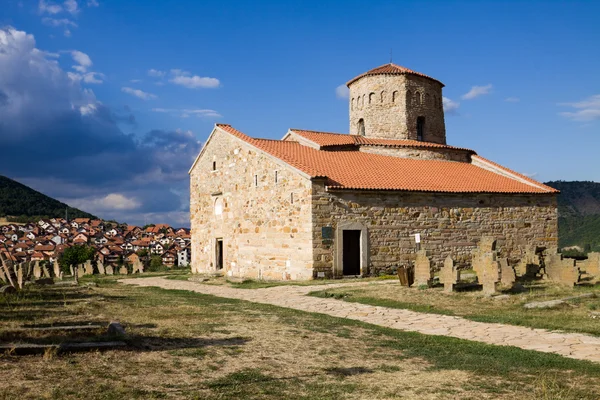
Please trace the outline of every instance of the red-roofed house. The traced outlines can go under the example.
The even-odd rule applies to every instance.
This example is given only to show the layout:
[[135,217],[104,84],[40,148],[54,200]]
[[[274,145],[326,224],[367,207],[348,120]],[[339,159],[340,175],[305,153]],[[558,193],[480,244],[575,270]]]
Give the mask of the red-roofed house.
[[416,239],[438,265],[449,255],[459,262],[470,263],[470,254],[483,235],[496,237],[501,257],[520,256],[527,246],[557,247],[557,190],[547,186],[477,155],[474,150],[447,145],[442,98],[442,82],[396,64],[387,64],[360,75],[349,81],[350,134],[291,129],[279,140],[252,138],[229,125],[217,124],[190,170],[191,213],[193,272],[212,272],[219,270],[230,276],[271,279],[306,279],[377,274],[415,259]]

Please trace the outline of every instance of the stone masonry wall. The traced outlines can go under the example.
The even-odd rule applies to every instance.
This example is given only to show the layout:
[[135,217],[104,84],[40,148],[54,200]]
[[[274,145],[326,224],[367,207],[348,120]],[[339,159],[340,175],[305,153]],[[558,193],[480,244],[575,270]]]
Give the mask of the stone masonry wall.
[[[216,238],[222,238],[224,249],[224,273],[229,276],[280,280],[285,279],[303,280],[312,278],[312,250],[310,181],[269,156],[259,152],[245,142],[226,133],[216,130],[208,144],[201,158],[191,171],[190,180],[190,210],[192,234],[192,272],[216,272]],[[218,201],[223,213],[215,216],[215,206]],[[213,171],[213,162],[216,162],[216,171]],[[277,171],[277,183],[275,183],[275,171]]]
[[423,141],[446,144],[446,138],[444,116],[442,101],[442,85],[434,80],[410,75],[375,75],[363,77],[350,85],[349,113],[350,117],[350,134],[359,135],[358,123],[360,119],[364,119],[365,129],[365,136],[370,137],[392,139],[406,139],[417,140],[417,120],[419,116],[425,117],[425,129]]
[[336,240],[324,240],[321,235],[322,227],[329,226],[335,232],[339,224],[358,223],[365,228],[368,236],[367,261],[368,269],[363,269],[363,274],[376,274],[383,271],[389,272],[393,266],[410,262],[415,258],[415,233],[421,233],[421,247],[428,250],[435,264],[440,265],[449,254],[460,264],[470,264],[470,255],[483,235],[497,237],[501,257],[519,257],[525,252],[525,246],[533,244],[541,246],[556,247],[558,234],[556,195],[512,195],[379,192],[352,192],[348,191],[326,192],[323,183],[313,185],[313,219],[314,233],[313,250],[315,271],[325,271],[340,276],[342,263],[336,259]]
[[369,146],[361,145],[359,150],[363,152],[389,156],[403,158],[408,158],[434,160],[444,160],[470,163],[471,159],[470,152],[464,150],[436,148],[427,149],[419,148],[400,148],[377,146]]

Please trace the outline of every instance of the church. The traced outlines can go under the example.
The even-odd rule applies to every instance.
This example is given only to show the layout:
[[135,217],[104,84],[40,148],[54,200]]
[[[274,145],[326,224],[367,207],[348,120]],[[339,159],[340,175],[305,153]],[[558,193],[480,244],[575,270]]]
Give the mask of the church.
[[226,276],[276,280],[299,280],[376,275],[413,262],[417,248],[425,249],[435,264],[440,264],[449,254],[458,264],[469,265],[472,252],[483,235],[496,237],[501,256],[517,260],[529,246],[556,247],[558,242],[557,209],[558,191],[478,155],[474,150],[447,145],[441,81],[390,62],[349,80],[349,134],[290,129],[278,140],[254,138],[227,124],[216,125],[190,170],[190,212],[192,235],[192,272],[197,273],[222,273]]

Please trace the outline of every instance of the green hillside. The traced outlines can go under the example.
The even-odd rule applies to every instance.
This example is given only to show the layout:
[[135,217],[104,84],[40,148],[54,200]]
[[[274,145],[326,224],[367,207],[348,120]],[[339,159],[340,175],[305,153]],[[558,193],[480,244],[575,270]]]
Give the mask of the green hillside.
[[67,207],[69,218],[96,218],[95,216],[72,207],[32,189],[16,181],[0,175],[0,217],[6,217],[9,221],[22,222],[26,222],[41,217],[51,218],[54,217],[64,217]]
[[585,181],[554,181],[545,183],[561,191],[558,200],[559,222],[559,245],[560,247],[577,245],[587,250],[593,250],[600,251],[600,183]]

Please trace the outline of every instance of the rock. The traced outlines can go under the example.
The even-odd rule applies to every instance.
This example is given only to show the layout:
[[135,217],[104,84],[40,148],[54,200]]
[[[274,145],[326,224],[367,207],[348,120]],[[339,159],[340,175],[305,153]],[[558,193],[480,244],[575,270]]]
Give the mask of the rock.
[[510,299],[510,295],[505,294],[503,295],[493,296],[492,298],[495,300],[505,300]]
[[564,300],[558,299],[559,300],[554,300],[539,302],[534,302],[528,303],[524,305],[524,308],[529,309],[538,309],[553,308],[566,304]]
[[109,323],[107,330],[107,334],[110,335],[122,335],[120,336],[126,335],[125,329],[123,327],[118,321],[113,321]]

